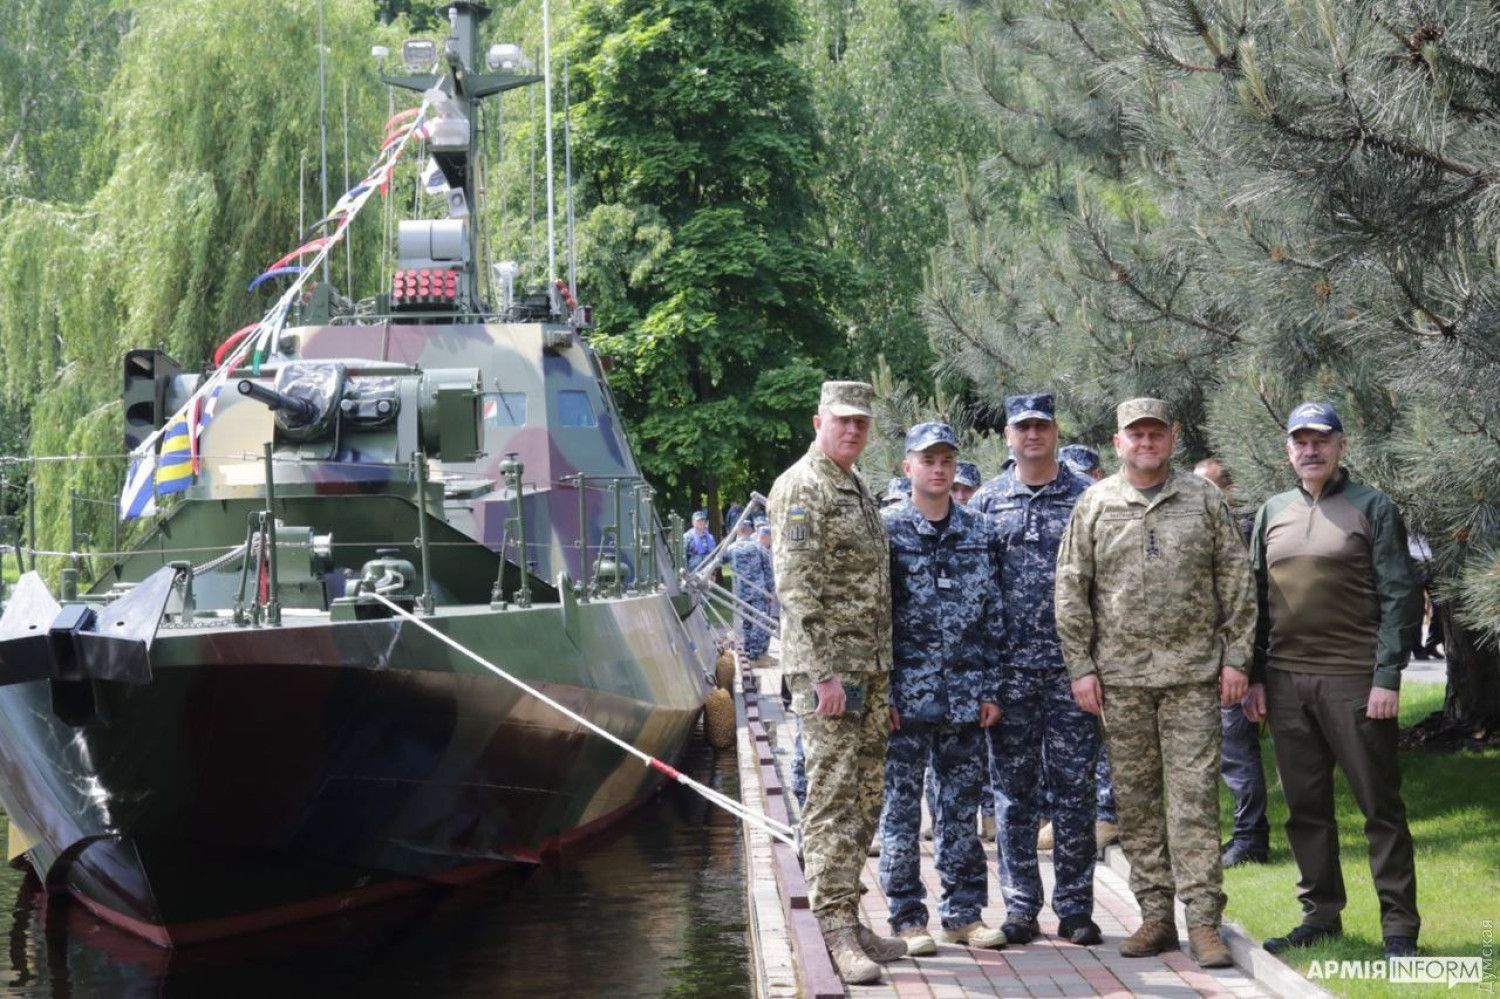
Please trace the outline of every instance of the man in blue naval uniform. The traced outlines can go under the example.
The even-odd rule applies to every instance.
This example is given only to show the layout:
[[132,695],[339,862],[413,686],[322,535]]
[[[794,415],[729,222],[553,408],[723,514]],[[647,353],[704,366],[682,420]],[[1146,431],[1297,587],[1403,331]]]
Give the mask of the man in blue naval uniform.
[[1027,943],[1039,933],[1037,917],[1044,900],[1037,858],[1038,813],[1045,808],[1043,785],[1051,790],[1056,881],[1052,905],[1060,921],[1060,937],[1087,946],[1102,941],[1098,926],[1092,921],[1095,848],[1093,771],[1099,743],[1095,719],[1075,705],[1056,630],[1053,605],[1056,553],[1074,504],[1091,483],[1060,464],[1053,397],[1048,393],[1008,397],[1006,440],[1017,463],[981,488],[969,505],[988,518],[1000,552],[1006,644],[1001,677],[1001,722],[989,730],[1000,852],[1000,881],[1007,912],[1003,928],[1011,943]]
[[692,527],[683,535],[686,569],[690,571],[695,570],[714,550],[716,542],[708,527],[708,514],[706,510],[697,510],[692,513]]
[[[735,596],[769,617],[773,610],[774,580],[769,548],[762,544],[755,532],[758,527],[747,518],[740,525],[740,538],[728,549],[729,559],[734,578]],[[742,615],[740,621],[743,652],[750,661],[758,660],[766,655],[770,636],[766,629]],[[769,539],[769,527],[762,522],[759,526]]]
[[881,885],[890,905],[890,923],[914,955],[935,953],[920,872],[919,834],[924,771],[932,761],[939,804],[935,818],[936,865],[942,887],[940,910],[943,939],[976,947],[1003,947],[1005,934],[979,920],[987,898],[987,872],[974,818],[985,781],[983,730],[998,721],[997,690],[1003,634],[997,559],[992,535],[983,517],[952,501],[950,491],[956,469],[957,439],[946,423],[923,423],[908,432],[903,469],[911,479],[912,497],[881,512],[891,550],[893,657],[880,867]]

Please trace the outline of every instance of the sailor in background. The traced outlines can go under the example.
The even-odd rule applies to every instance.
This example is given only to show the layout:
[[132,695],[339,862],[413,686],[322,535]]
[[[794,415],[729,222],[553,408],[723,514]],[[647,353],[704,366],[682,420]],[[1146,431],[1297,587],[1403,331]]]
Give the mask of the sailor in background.
[[686,568],[689,572],[695,569],[713,552],[716,542],[708,527],[708,515],[706,510],[696,510],[692,516],[692,527],[683,535]]

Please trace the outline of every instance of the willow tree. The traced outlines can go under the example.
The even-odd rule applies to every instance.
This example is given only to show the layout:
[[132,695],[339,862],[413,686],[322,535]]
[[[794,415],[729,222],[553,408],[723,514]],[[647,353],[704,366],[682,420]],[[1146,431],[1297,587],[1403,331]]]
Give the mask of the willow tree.
[[930,312],[940,352],[984,390],[998,395],[1016,382],[1046,381],[1102,435],[1114,400],[1142,392],[1171,399],[1186,423],[1189,457],[1216,450],[1237,476],[1240,501],[1252,505],[1292,481],[1281,444],[1285,415],[1302,398],[1332,399],[1346,417],[1354,472],[1390,492],[1434,549],[1442,594],[1459,615],[1445,621],[1450,674],[1447,722],[1488,732],[1500,721],[1500,677],[1494,647],[1500,615],[1500,511],[1492,494],[1500,465],[1500,332],[1496,319],[1500,203],[1494,198],[1500,129],[1500,15],[1487,6],[1456,2],[1339,4],[1320,0],[1258,0],[1236,5],[1138,0],[1131,3],[996,3],[969,9],[964,63],[954,85],[1005,129],[987,170],[1023,169],[1051,176],[1061,238],[994,223],[981,185],[960,204],[958,247],[931,290]]
[[[76,203],[12,197],[0,212],[0,405],[27,418],[34,455],[117,455],[121,452],[120,363],[125,349],[158,346],[189,366],[199,364],[224,335],[260,316],[274,288],[247,294],[246,285],[269,262],[297,244],[300,225],[316,218],[319,201],[318,0],[155,0],[111,5],[131,24],[120,43],[117,68],[103,89],[98,129],[77,141],[78,153],[108,164],[94,189]],[[352,166],[356,180],[377,150],[388,101],[367,56],[377,31],[367,5],[349,0],[326,6],[326,36],[329,47],[331,198],[342,192],[341,100],[347,83]],[[104,501],[118,494],[123,462],[83,460],[38,466],[41,547],[67,548],[70,490]],[[357,276],[378,254],[379,225],[364,219],[354,238]],[[110,537],[113,504],[90,505],[80,527],[97,539]],[[361,296],[376,290],[368,279],[352,289]],[[305,167],[307,211],[298,213]]]

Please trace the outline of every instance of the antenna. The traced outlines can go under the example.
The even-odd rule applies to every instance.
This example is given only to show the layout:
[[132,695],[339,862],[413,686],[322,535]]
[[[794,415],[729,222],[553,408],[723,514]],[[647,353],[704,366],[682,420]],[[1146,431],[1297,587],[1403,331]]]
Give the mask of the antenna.
[[550,40],[550,0],[542,0],[543,26],[543,57],[546,166],[546,200],[548,267],[547,282],[549,293],[549,300],[553,300],[554,285],[557,275],[555,237],[555,216],[554,173],[551,45]]
[[[326,48],[325,40],[324,19],[325,4],[324,0],[320,0],[318,14],[319,83],[320,91],[321,214],[319,218],[328,218],[328,202],[327,107]],[[328,256],[324,255],[322,265],[324,283],[329,284],[329,263]]]
[[[348,87],[347,80],[343,86],[343,190],[350,190],[349,129]],[[353,232],[348,232],[343,240],[346,252],[346,268],[347,284],[346,293],[352,301],[355,297],[352,264],[352,242]]]
[[564,139],[566,224],[568,267],[568,287],[576,300],[578,293],[576,278],[576,256],[575,223],[573,191],[573,179],[571,167],[571,109],[570,86],[570,56],[565,56],[564,79]]

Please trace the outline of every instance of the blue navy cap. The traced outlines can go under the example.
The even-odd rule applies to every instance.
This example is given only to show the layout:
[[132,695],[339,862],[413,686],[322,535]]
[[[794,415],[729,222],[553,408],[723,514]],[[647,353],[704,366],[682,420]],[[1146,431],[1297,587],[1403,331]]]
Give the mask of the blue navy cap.
[[1307,402],[1296,407],[1288,417],[1287,431],[1288,435],[1300,429],[1310,429],[1322,432],[1343,431],[1342,424],[1332,404],[1325,402]]
[[977,463],[970,461],[959,461],[954,479],[955,483],[975,488],[981,486],[981,475]]
[[1037,393],[1006,397],[1005,406],[1007,423],[1012,424],[1029,419],[1035,419],[1055,422],[1054,397],[1049,393]]
[[770,525],[764,521],[759,521],[757,524],[757,530],[759,535],[769,535],[772,533]]
[[736,531],[750,531],[754,529],[756,523],[750,518],[742,518],[736,525]]
[[906,437],[905,447],[908,452],[921,452],[938,445],[946,445],[957,451],[959,445],[956,435],[950,426],[945,423],[933,421],[919,424],[909,430]]
[[699,519],[708,519],[708,514],[706,510],[695,510],[692,514],[692,519],[696,520]]
[[1070,444],[1059,449],[1059,458],[1072,470],[1081,474],[1086,474],[1100,467],[1100,459],[1098,453],[1091,447],[1080,444]]
[[756,516],[753,520],[754,525],[758,528],[768,525],[768,519],[764,516]]

